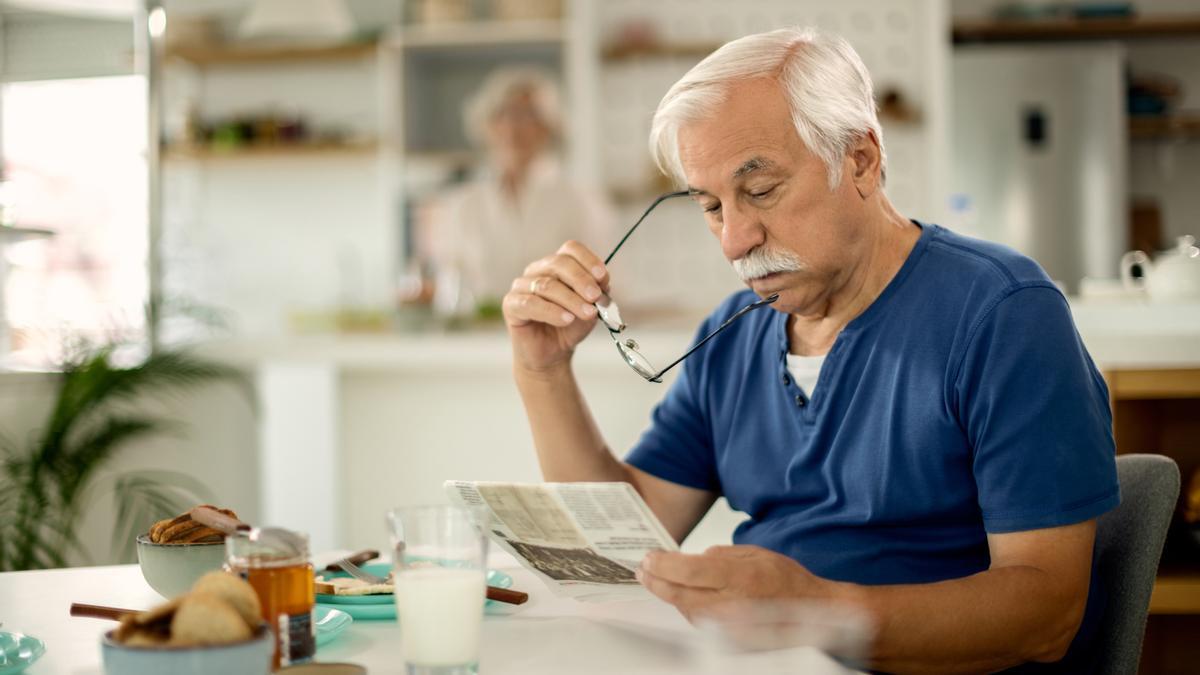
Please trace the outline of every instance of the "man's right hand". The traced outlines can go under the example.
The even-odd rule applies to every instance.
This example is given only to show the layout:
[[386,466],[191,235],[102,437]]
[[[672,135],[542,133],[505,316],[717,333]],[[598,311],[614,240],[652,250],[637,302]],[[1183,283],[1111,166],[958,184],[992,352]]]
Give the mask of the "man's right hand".
[[545,373],[567,365],[576,345],[590,333],[597,319],[597,311],[593,304],[609,289],[609,277],[602,260],[586,247],[575,241],[568,241],[554,254],[535,261],[526,267],[522,276],[513,281],[511,289],[503,299],[503,312],[513,345],[514,367],[533,373]]

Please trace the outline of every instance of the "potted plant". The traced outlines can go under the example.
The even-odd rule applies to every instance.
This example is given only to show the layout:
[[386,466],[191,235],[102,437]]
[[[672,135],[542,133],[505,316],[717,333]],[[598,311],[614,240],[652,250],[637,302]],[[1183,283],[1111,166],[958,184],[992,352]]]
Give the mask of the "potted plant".
[[24,443],[0,436],[0,571],[34,569],[66,566],[69,552],[77,552],[87,559],[77,533],[82,514],[97,499],[100,478],[111,478],[117,504],[113,541],[123,557],[130,555],[134,534],[145,524],[186,509],[206,497],[207,489],[196,480],[174,471],[139,471],[104,477],[102,469],[133,440],[170,430],[178,423],[136,410],[130,402],[149,395],[181,390],[208,382],[239,377],[235,370],[176,349],[155,350],[132,366],[121,366],[114,363],[115,345],[81,349],[63,365],[56,400],[44,424]]

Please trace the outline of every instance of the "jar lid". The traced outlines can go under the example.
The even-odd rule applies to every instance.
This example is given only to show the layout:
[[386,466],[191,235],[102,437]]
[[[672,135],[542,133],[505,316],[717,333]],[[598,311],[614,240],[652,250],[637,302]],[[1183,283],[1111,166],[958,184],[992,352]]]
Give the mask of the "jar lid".
[[275,567],[308,562],[309,554],[309,540],[307,535],[280,528],[254,528],[229,536],[226,540],[226,551],[229,562],[245,567]]

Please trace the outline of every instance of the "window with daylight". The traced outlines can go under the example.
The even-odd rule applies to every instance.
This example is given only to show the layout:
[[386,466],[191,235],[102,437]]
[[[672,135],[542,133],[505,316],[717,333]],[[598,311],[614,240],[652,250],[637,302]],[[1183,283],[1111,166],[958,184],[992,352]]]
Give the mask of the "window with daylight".
[[3,286],[0,345],[8,353],[0,354],[7,366],[18,368],[51,368],[71,346],[83,341],[141,342],[145,332],[144,306],[147,296],[147,262],[146,98],[144,78],[128,75],[5,83],[0,94],[0,115],[4,169],[5,228],[2,249]]

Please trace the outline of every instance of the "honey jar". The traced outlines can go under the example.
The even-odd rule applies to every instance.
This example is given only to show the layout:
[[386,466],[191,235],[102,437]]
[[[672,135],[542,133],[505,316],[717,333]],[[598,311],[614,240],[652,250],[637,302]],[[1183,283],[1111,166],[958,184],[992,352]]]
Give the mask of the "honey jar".
[[254,588],[262,604],[263,617],[275,635],[275,649],[272,666],[273,670],[289,665],[311,661],[316,649],[313,615],[315,600],[313,567],[309,558],[308,540],[305,535],[271,528],[265,532],[256,528],[226,538],[226,568],[244,579]]

